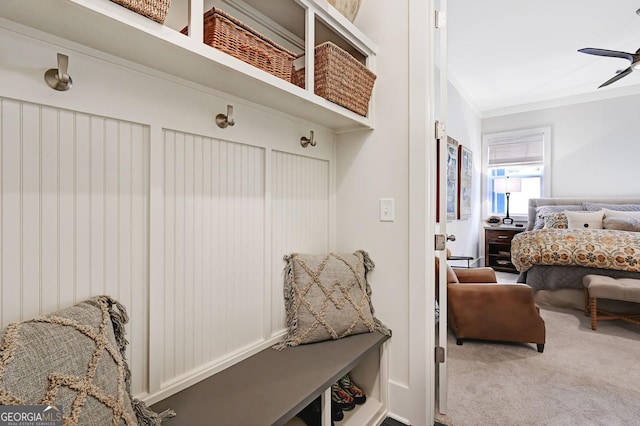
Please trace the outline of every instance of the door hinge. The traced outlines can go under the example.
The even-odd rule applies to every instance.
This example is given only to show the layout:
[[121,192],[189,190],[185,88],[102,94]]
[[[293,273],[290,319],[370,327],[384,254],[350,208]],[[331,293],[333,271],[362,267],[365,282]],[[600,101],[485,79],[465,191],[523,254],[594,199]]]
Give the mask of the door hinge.
[[444,363],[445,361],[445,349],[442,347],[438,347],[440,346],[436,347],[435,348],[435,361],[438,363]]
[[435,137],[436,139],[443,140],[446,136],[446,123],[441,121],[436,120],[435,125]]
[[447,27],[446,26],[446,11],[442,11],[436,10],[435,13],[435,27],[438,29]]

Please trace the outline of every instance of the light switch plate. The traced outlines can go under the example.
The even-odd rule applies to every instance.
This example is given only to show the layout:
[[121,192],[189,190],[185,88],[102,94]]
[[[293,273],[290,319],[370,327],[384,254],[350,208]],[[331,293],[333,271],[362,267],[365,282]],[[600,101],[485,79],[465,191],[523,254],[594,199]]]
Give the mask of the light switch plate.
[[395,219],[395,213],[394,198],[381,198],[380,201],[380,221],[385,222],[393,222]]

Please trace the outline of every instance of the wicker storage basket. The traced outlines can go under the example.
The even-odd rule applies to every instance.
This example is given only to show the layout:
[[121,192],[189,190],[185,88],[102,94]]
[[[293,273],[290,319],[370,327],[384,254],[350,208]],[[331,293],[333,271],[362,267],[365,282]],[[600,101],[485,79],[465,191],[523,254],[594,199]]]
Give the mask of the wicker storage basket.
[[[214,8],[204,14],[204,43],[289,82],[291,81],[291,74],[293,67],[293,61],[297,55],[284,48],[220,9]],[[188,26],[180,32],[187,34]]]
[[163,24],[171,4],[171,0],[110,0],[113,2],[144,16],[157,22]]
[[[330,101],[340,105],[363,116],[367,115],[369,102],[376,77],[377,76],[348,53],[331,42],[326,42],[315,47],[315,62],[314,93]],[[293,71],[292,83],[304,88],[305,67]]]

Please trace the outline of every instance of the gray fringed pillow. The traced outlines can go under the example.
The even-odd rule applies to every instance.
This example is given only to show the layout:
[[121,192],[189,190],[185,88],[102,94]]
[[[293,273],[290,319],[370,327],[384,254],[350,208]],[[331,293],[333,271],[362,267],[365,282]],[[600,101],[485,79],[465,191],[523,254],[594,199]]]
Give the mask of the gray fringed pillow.
[[375,266],[365,251],[360,250],[352,254],[339,254],[331,253],[322,255],[302,254],[295,253],[284,257],[286,264],[284,272],[284,292],[287,320],[288,332],[283,341],[274,347],[281,349],[285,347],[345,337],[354,334],[377,331],[390,336],[390,330],[375,318],[375,313],[371,300],[371,290],[366,276]]
[[152,411],[141,401],[130,397],[130,371],[124,356],[127,343],[124,334],[124,324],[129,321],[125,308],[116,301],[107,296],[100,296],[85,301],[51,315],[9,324],[0,334],[0,405],[38,405],[61,406],[65,426],[86,425],[160,425],[163,419],[176,414],[169,410],[159,414]]

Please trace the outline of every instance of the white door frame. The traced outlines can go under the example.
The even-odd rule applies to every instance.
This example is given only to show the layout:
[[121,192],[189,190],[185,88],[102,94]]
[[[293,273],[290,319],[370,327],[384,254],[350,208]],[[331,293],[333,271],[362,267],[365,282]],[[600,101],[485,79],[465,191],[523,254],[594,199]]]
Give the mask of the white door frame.
[[[447,62],[447,30],[446,26],[447,0],[439,0],[438,11],[442,19],[436,35],[438,46],[438,58],[437,62],[439,70],[439,99],[435,102],[439,102],[438,121],[445,123],[444,130],[441,134],[440,145],[439,171],[440,207],[439,216],[440,220],[439,227],[439,234],[447,235],[447,181],[447,130],[446,126],[448,118],[448,100],[447,91],[448,85]],[[440,318],[438,328],[438,340],[437,344],[444,352],[444,361],[435,365],[438,372],[438,379],[436,393],[436,403],[438,412],[444,415],[447,411],[447,395],[448,389],[447,358],[448,354],[447,341],[448,328],[447,323],[448,319],[447,282],[447,266],[446,251],[438,252],[439,260],[439,282],[435,283],[439,289],[439,298]]]
[[435,279],[434,256],[436,167],[435,152],[435,85],[435,0],[409,0],[409,295],[409,387],[412,397],[410,419],[412,425],[432,425],[435,412],[435,369],[434,358],[435,336]]

